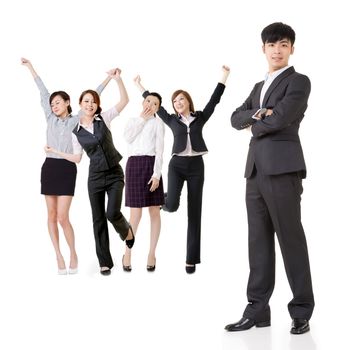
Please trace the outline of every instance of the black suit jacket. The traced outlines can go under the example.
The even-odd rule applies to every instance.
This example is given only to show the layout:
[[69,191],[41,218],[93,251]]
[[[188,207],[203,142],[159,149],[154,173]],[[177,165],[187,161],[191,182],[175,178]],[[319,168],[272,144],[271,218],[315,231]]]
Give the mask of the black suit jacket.
[[266,175],[274,175],[295,172],[300,172],[302,177],[306,177],[306,168],[302,148],[298,134],[300,123],[304,116],[311,87],[310,81],[307,76],[295,72],[294,68],[290,67],[274,79],[271,85],[266,92],[263,102],[262,107],[273,109],[273,114],[258,121],[251,117],[260,109],[260,94],[264,81],[257,83],[249,96],[246,100],[231,116],[231,123],[234,128],[241,130],[251,125],[252,137],[250,143],[245,172],[245,177],[249,178],[252,174],[255,165],[258,171]]
[[[197,152],[203,152],[207,151],[207,147],[203,138],[202,131],[204,125],[212,115],[216,106],[220,101],[222,95],[225,89],[225,85],[221,83],[218,83],[209,101],[203,110],[204,111],[197,111],[192,115],[196,118],[190,123],[189,132],[192,149]],[[187,126],[180,120],[178,115],[174,114],[170,114],[161,106],[157,114],[163,121],[163,122],[169,126],[173,133],[174,141],[172,149],[172,153],[179,153],[185,150],[187,143],[187,134],[188,136]],[[149,92],[145,91],[143,94],[144,98],[148,96]]]

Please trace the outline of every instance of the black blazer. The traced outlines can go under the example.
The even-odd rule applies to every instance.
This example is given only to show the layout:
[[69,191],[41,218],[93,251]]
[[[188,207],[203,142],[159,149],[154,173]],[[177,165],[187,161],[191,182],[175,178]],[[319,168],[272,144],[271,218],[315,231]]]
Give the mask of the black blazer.
[[251,125],[252,137],[250,143],[245,172],[245,177],[249,178],[252,174],[255,165],[257,169],[265,175],[274,175],[295,172],[300,172],[302,177],[306,177],[306,167],[302,149],[298,133],[300,124],[304,116],[311,87],[310,81],[307,76],[295,72],[294,68],[290,67],[274,79],[271,85],[266,92],[263,102],[262,107],[273,109],[273,114],[263,119],[258,121],[251,117],[260,109],[260,94],[264,81],[257,83],[249,96],[246,100],[231,116],[231,123],[234,128],[241,130]]
[[[192,148],[195,152],[204,152],[208,151],[202,134],[202,130],[204,125],[212,115],[216,106],[220,101],[222,95],[225,89],[225,85],[221,83],[218,83],[209,101],[203,110],[204,111],[197,111],[192,115],[196,118],[190,123],[189,132]],[[169,126],[173,133],[174,141],[172,149],[172,153],[179,153],[185,150],[187,143],[187,134],[188,136],[187,126],[181,121],[179,116],[175,114],[170,114],[161,106],[157,114],[163,121],[163,122]],[[148,96],[149,92],[145,91],[143,94],[144,98]]]

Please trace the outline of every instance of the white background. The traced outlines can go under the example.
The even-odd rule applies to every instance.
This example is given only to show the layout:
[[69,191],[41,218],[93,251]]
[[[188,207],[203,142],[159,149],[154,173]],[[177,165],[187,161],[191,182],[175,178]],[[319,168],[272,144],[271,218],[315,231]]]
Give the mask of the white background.
[[[348,236],[349,232],[348,135],[349,28],[345,1],[229,1],[105,1],[35,1],[14,0],[1,3],[1,63],[0,67],[2,116],[1,121],[1,173],[0,269],[1,273],[0,302],[0,349],[7,349],[177,349],[328,349],[339,340],[346,347],[349,281]],[[86,155],[78,167],[77,187],[71,210],[71,220],[75,229],[80,273],[75,276],[57,276],[54,254],[46,227],[46,206],[40,192],[40,168],[45,157],[45,119],[40,106],[39,93],[27,69],[19,64],[22,56],[30,59],[50,91],[65,89],[71,95],[73,110],[78,111],[77,99],[82,90],[96,87],[105,76],[105,70],[119,66],[131,101],[112,127],[116,147],[124,154],[123,168],[126,160],[126,149],[122,134],[126,120],[140,112],[142,100],[131,79],[140,73],[145,87],[162,93],[165,108],[171,111],[170,96],[175,89],[181,88],[191,92],[196,110],[204,107],[221,75],[221,64],[230,65],[231,73],[222,99],[204,132],[209,154],[205,156],[206,177],[205,181],[202,226],[202,262],[194,275],[185,275],[186,189],[182,196],[182,207],[174,214],[162,213],[163,225],[157,253],[157,269],[153,275],[145,270],[149,238],[148,216],[145,210],[134,249],[132,274],[122,273],[121,262],[124,245],[114,232],[110,231],[112,253],[116,266],[108,279],[100,275],[94,249],[91,215],[86,186],[88,161]],[[260,31],[274,21],[284,21],[296,30],[295,52],[290,61],[298,71],[308,75],[313,83],[309,105],[300,133],[308,169],[308,177],[304,182],[302,213],[309,248],[316,304],[310,333],[302,336],[289,335],[290,321],[286,306],[291,296],[278,250],[276,287],[271,301],[273,327],[234,334],[225,333],[224,324],[239,320],[246,303],[245,293],[248,271],[246,210],[244,200],[245,182],[243,175],[249,139],[249,133],[235,131],[230,124],[230,116],[249,94],[255,82],[263,79],[267,65],[261,50]],[[119,98],[115,83],[111,82],[102,96],[102,108],[107,109]],[[163,169],[165,182],[172,141],[172,134],[167,130]],[[62,249],[68,260],[67,246],[62,238]],[[123,208],[127,218],[129,209]]]

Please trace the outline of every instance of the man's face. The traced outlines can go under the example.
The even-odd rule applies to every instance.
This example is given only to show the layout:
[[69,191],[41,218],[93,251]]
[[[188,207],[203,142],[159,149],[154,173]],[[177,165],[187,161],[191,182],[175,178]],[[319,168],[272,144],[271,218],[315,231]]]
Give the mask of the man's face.
[[265,55],[267,59],[269,67],[269,72],[271,73],[282,68],[287,67],[290,55],[294,53],[294,47],[289,40],[285,39],[281,40],[273,43],[265,43],[262,48]]

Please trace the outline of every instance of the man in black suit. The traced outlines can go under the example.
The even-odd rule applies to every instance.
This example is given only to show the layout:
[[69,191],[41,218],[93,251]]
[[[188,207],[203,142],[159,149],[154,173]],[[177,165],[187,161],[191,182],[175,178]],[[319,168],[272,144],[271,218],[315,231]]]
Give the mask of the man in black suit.
[[306,168],[298,132],[300,124],[304,116],[310,91],[310,82],[307,76],[297,73],[292,66],[288,65],[289,57],[294,52],[295,31],[289,26],[282,23],[273,23],[262,30],[263,52],[267,58],[269,70],[265,80],[256,84],[246,101],[234,111],[231,117],[232,126],[239,130],[250,128],[252,134],[245,171],[246,183],[246,203],[248,216],[249,238],[249,258],[250,272],[247,289],[248,304],[240,321],[226,326],[226,331],[239,331],[248,329],[254,326],[259,327],[270,326],[270,313],[269,300],[273,292],[275,280],[275,245],[274,236],[276,232],[280,246],[287,276],[293,296],[287,307],[293,320],[291,334],[301,334],[310,330],[309,323],[314,307],[314,303],[307,245],[301,221],[300,204],[302,190],[302,179],[306,177]]

